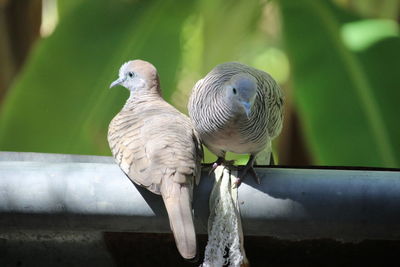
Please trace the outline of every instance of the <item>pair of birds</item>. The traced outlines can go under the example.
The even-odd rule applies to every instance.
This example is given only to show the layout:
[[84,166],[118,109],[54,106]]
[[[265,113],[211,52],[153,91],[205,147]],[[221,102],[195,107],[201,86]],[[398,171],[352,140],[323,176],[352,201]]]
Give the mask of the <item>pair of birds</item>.
[[194,183],[198,184],[201,175],[202,143],[218,156],[217,164],[223,163],[226,151],[243,154],[250,154],[250,158],[242,174],[252,170],[254,175],[253,165],[256,155],[265,149],[271,154],[271,140],[278,135],[282,127],[283,113],[283,97],[280,88],[271,76],[264,72],[240,63],[231,62],[218,65],[194,86],[189,102],[189,118],[162,99],[159,78],[156,68],[148,62],[140,60],[134,60],[126,63],[120,68],[119,77],[110,87],[121,85],[130,90],[130,96],[123,108],[114,118],[109,125],[108,140],[113,155],[120,167],[132,181],[156,194],[162,195],[178,250],[184,259],[195,259],[197,254],[197,245],[191,205]]

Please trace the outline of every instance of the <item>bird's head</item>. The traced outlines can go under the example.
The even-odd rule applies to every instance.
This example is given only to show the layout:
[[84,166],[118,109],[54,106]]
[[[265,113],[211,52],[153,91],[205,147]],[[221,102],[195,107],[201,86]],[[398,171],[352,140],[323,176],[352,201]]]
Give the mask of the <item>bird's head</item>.
[[157,71],[155,67],[151,63],[141,60],[133,60],[127,62],[120,67],[118,79],[111,83],[110,88],[119,85],[123,86],[132,92],[138,90],[143,89],[150,89],[156,87],[157,92],[159,90],[158,86],[159,81]]
[[237,109],[238,112],[243,113],[249,118],[256,96],[257,92],[257,81],[252,75],[245,73],[241,73],[232,76],[230,80],[229,79],[225,85],[226,95],[231,103],[233,108]]

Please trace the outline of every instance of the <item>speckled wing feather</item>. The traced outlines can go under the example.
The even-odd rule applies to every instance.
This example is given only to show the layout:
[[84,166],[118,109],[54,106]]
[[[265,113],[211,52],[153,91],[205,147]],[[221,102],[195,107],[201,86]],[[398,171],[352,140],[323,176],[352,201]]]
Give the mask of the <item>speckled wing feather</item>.
[[[108,140],[114,158],[126,175],[135,183],[146,188],[152,192],[161,195],[165,204],[168,214],[171,228],[173,232],[179,252],[185,259],[193,259],[197,253],[197,246],[191,205],[194,182],[199,181],[202,155],[201,144],[192,126],[189,118],[181,113],[161,98],[155,67],[143,61],[131,61],[121,67],[119,81],[131,91],[131,95],[123,108],[114,118],[109,125]],[[129,83],[131,78],[133,83]]]
[[195,135],[188,119],[166,103],[153,101],[153,103],[139,111],[138,110],[142,105],[121,111],[112,121],[109,128],[109,142],[114,156],[123,171],[136,183],[147,188],[151,191],[157,194],[161,194],[160,187],[163,177],[172,177],[177,183],[192,183],[192,176],[199,177],[199,168],[198,164],[200,152],[199,151],[199,143]]
[[139,104],[130,109],[126,108],[122,111],[112,120],[109,130],[109,142],[114,156],[121,168],[131,180],[157,194],[161,194],[169,215],[171,228],[174,233],[178,249],[185,258],[192,258],[197,254],[196,242],[191,209],[192,193],[195,180],[199,181],[200,176],[201,146],[191,126],[189,119],[164,102],[160,101],[152,101],[151,105],[144,106]]

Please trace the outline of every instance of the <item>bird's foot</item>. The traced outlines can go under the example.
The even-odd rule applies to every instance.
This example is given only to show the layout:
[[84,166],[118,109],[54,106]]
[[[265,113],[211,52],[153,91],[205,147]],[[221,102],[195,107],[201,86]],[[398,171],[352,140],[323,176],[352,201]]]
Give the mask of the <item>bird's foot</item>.
[[223,158],[219,157],[216,162],[214,162],[211,166],[211,170],[210,168],[209,175],[210,175],[214,172],[217,167],[223,165],[227,167],[228,167],[228,168],[233,166],[235,161],[233,160],[226,160]]
[[255,157],[253,156],[251,156],[248,162],[245,166],[238,166],[238,171],[242,172],[238,175],[237,181],[236,179],[234,186],[235,187],[241,186],[240,185],[242,181],[245,177],[247,173],[250,173],[253,177],[258,185],[259,183],[260,185],[260,179],[255,170],[253,166]]
[[[255,170],[253,167],[253,166],[248,167],[246,166],[240,166],[237,168],[241,171],[240,175],[238,177],[235,182],[234,186],[236,187],[240,186],[241,182],[243,181],[247,173],[249,173],[252,175],[255,180],[257,184],[260,184],[260,179]],[[242,169],[244,170],[240,170],[240,169],[244,168]]]

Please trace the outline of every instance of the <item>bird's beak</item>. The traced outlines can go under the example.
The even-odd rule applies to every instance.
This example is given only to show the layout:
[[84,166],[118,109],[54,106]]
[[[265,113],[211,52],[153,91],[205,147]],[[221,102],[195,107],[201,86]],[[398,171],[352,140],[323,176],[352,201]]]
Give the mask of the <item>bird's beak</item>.
[[246,114],[247,118],[249,118],[251,111],[251,104],[248,102],[243,101],[242,104]]
[[115,87],[115,86],[120,84],[124,82],[125,79],[121,78],[118,79],[111,83],[110,88]]

